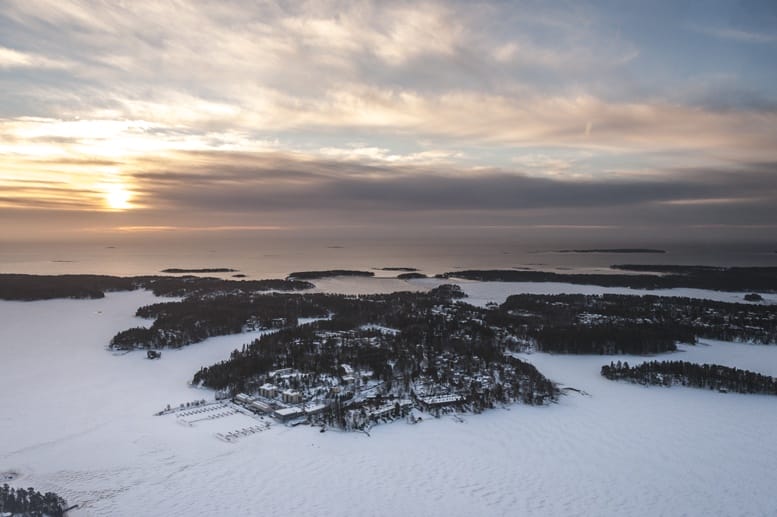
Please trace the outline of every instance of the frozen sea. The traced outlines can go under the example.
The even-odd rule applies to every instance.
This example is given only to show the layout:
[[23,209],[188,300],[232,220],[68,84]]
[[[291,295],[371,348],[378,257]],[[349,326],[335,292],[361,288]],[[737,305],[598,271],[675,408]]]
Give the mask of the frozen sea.
[[[375,427],[369,435],[277,425],[227,444],[214,435],[263,423],[240,413],[213,419],[188,418],[192,426],[179,425],[174,416],[152,416],[166,405],[213,397],[212,392],[187,386],[197,368],[226,358],[232,350],[257,336],[245,334],[215,338],[175,351],[165,351],[161,361],[147,361],[141,351],[115,356],[105,346],[116,331],[150,322],[133,317],[137,307],[157,300],[149,292],[112,293],[102,300],[56,300],[36,302],[0,302],[0,473],[16,473],[13,485],[56,491],[81,508],[69,514],[85,516],[184,515],[371,515],[686,516],[777,515],[774,492],[777,463],[777,396],[727,394],[687,388],[651,388],[608,381],[599,376],[600,366],[612,360],[645,361],[645,357],[562,356],[539,353],[523,356],[554,381],[588,393],[562,396],[559,403],[546,407],[513,406],[464,417],[463,423],[446,416],[411,425],[401,422]],[[706,341],[696,346],[685,346],[671,357],[690,361],[725,364],[777,376],[777,347]],[[500,299],[527,286],[462,283],[478,304]],[[359,291],[355,284],[341,281],[333,290]],[[376,290],[390,290],[394,285],[381,280]]]

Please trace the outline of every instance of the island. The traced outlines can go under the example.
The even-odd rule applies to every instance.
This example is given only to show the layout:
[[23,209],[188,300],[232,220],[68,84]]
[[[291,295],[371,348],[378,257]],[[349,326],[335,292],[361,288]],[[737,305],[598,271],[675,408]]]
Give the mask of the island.
[[[300,279],[240,281],[194,276],[157,276],[145,277],[0,275],[0,295],[25,299],[43,299],[57,295],[103,296],[109,290],[149,289],[159,296],[177,297],[137,308],[136,316],[150,320],[150,324],[121,330],[110,340],[109,348],[118,351],[144,350],[157,359],[161,349],[184,347],[217,336],[264,330],[268,333],[233,351],[227,359],[191,372],[193,385],[214,389],[219,398],[227,399],[249,411],[288,423],[304,423],[364,432],[377,423],[403,419],[415,422],[420,417],[474,413],[514,404],[547,405],[557,400],[562,390],[527,360],[527,353],[610,355],[650,355],[676,351],[679,343],[694,345],[700,338],[771,345],[777,343],[777,313],[771,305],[651,295],[511,295],[502,304],[483,307],[468,304],[465,293],[456,284],[443,284],[425,292],[401,292],[367,295],[348,295],[308,292],[314,284]],[[698,275],[734,276],[731,282],[771,274],[771,270],[740,273],[729,268],[702,269],[667,275],[688,281]],[[502,271],[493,274],[525,274],[534,272]],[[643,275],[653,279],[667,279],[663,276]]]
[[187,273],[185,274],[194,273],[231,273],[239,271],[231,268],[199,268],[191,269],[173,268],[169,268],[161,271],[163,273],[171,273],[176,274]]
[[698,364],[682,361],[652,361],[633,366],[629,366],[628,362],[617,361],[603,366],[601,370],[601,375],[610,380],[625,380],[644,385],[673,386],[677,385],[728,392],[777,395],[777,379],[750,371],[713,364]]
[[347,270],[336,269],[336,270],[311,271],[295,272],[288,275],[286,279],[306,280],[323,279],[328,278],[345,276],[354,277],[374,277],[374,273],[369,271]]
[[247,410],[285,422],[302,422],[350,430],[364,430],[378,423],[427,415],[475,413],[514,403],[540,405],[552,403],[560,394],[559,388],[521,355],[534,352],[607,355],[648,355],[676,351],[678,343],[695,344],[700,338],[768,344],[777,344],[777,313],[769,306],[676,297],[621,295],[512,295],[501,305],[478,307],[466,303],[466,296],[457,285],[442,285],[427,292],[401,292],[360,296],[304,292],[297,293],[229,291],[193,293],[183,299],[140,307],[135,315],[154,320],[150,326],[125,329],[113,337],[109,347],[118,350],[178,348],[216,336],[263,329],[271,332],[234,351],[228,359],[193,372],[192,385],[215,389],[219,397],[239,402]]
[[305,281],[276,279],[240,281],[208,277],[186,276],[175,277],[163,276],[120,277],[100,275],[46,275],[0,274],[0,300],[10,300],[29,301],[61,298],[90,299],[104,298],[107,292],[131,291],[139,289],[148,289],[158,296],[168,296],[172,297],[219,292],[249,292],[275,290],[280,291],[297,291],[315,288],[314,284]]
[[582,254],[587,253],[620,254],[664,254],[668,252],[662,249],[640,248],[606,248],[602,249],[570,249],[556,250],[556,253],[578,253]]
[[384,267],[382,268],[378,268],[376,269],[384,271],[403,272],[415,272],[420,271],[416,268],[408,267]]
[[607,287],[626,287],[636,289],[696,288],[723,291],[750,291],[777,292],[777,267],[721,267],[699,266],[657,265],[612,265],[611,269],[642,272],[651,274],[617,274],[557,273],[542,271],[496,270],[464,270],[438,274],[435,278],[448,279],[459,278],[469,280],[513,282],[552,282],[602,286]]
[[365,430],[381,422],[411,417],[413,409],[436,416],[469,412],[478,413],[491,408],[515,402],[532,405],[543,405],[557,400],[559,389],[532,365],[510,353],[489,327],[478,321],[478,309],[453,302],[462,295],[454,286],[443,286],[427,293],[398,293],[366,297],[327,296],[309,297],[310,307],[321,305],[335,314],[306,325],[292,326],[264,336],[232,354],[228,360],[203,368],[194,375],[192,383],[220,390],[261,414],[269,414],[284,422],[300,419],[319,425],[349,430]]
[[417,272],[410,272],[408,273],[402,273],[398,275],[397,276],[398,279],[405,280],[416,279],[420,279],[429,278],[425,274]]

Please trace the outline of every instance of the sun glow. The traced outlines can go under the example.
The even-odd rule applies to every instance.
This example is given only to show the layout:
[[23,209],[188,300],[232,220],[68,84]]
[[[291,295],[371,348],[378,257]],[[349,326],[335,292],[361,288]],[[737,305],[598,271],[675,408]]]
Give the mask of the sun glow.
[[106,188],[105,201],[108,208],[112,210],[126,210],[132,207],[130,203],[131,195],[129,191],[121,184],[111,184]]

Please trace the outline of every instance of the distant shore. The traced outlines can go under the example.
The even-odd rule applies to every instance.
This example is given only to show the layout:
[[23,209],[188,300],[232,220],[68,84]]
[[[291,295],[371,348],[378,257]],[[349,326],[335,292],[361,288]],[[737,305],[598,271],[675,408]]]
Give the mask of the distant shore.
[[604,248],[602,249],[564,249],[554,251],[557,253],[578,253],[582,254],[587,253],[599,253],[622,254],[665,254],[668,252],[662,249],[642,248]]
[[[250,291],[278,291],[297,292],[315,288],[311,281],[340,277],[368,280],[377,279],[372,271],[346,270],[330,270],[293,272],[285,279],[243,280],[212,277],[180,276],[146,276],[124,277],[101,275],[50,275],[0,274],[0,299],[28,301],[61,298],[102,298],[108,292],[148,289],[160,296],[187,296],[194,293],[223,292],[231,290]],[[680,288],[693,288],[727,292],[764,293],[777,293],[777,267],[731,267],[621,264],[610,266],[612,270],[628,271],[630,274],[606,273],[560,273],[526,270],[460,270],[433,275],[438,279],[456,279],[486,282],[508,282],[557,283],[629,288],[642,290]],[[409,272],[396,275],[397,280],[411,280],[429,278],[424,273]],[[242,274],[232,276],[242,278]]]
[[360,277],[374,277],[374,273],[369,271],[349,270],[344,270],[338,269],[336,270],[306,271],[294,272],[288,275],[286,279],[293,280],[308,280],[321,279],[341,276]]
[[229,273],[238,272],[238,270],[230,268],[196,268],[192,269],[176,268],[170,268],[160,271],[163,273],[171,273],[175,274],[186,273]]

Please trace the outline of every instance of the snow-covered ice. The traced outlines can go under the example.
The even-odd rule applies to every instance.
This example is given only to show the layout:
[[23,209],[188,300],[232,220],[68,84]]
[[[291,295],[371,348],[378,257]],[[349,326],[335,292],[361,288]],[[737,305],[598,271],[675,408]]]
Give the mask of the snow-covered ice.
[[[550,407],[513,406],[464,417],[463,424],[448,417],[412,425],[397,423],[374,427],[371,436],[278,425],[227,444],[213,435],[263,423],[238,413],[182,426],[174,416],[151,416],[166,405],[212,397],[211,392],[186,385],[198,367],[216,362],[259,333],[214,338],[176,351],[165,351],[161,360],[149,361],[141,351],[116,356],[104,348],[116,330],[148,323],[133,316],[136,307],[156,300],[149,292],[113,293],[101,300],[60,300],[26,303],[0,301],[0,472],[12,470],[20,474],[14,485],[56,491],[84,507],[72,515],[530,515],[543,516],[702,515],[775,515],[774,472],[777,462],[777,397],[729,394],[686,388],[645,387],[602,379],[598,369],[612,359],[639,362],[646,358],[533,354],[523,356],[556,382],[585,391],[590,397],[572,392]],[[689,361],[721,363],[777,376],[777,346],[708,342],[668,356]]]
[[316,288],[309,291],[357,295],[387,293],[399,291],[425,291],[444,284],[458,284],[468,296],[464,302],[483,307],[489,302],[502,303],[512,294],[584,294],[588,295],[603,294],[646,295],[684,297],[733,303],[756,304],[777,304],[777,293],[761,293],[763,302],[748,302],[743,297],[750,292],[730,292],[691,288],[682,288],[643,290],[624,287],[613,287],[557,282],[486,282],[452,278],[448,279],[433,278],[404,280],[393,278],[370,278],[345,276],[313,280]]
[[[446,280],[434,279],[421,279],[409,281],[415,285],[431,288],[444,283],[453,283],[459,285],[468,296],[464,301],[477,306],[485,306],[488,302],[503,303],[508,296],[515,294],[545,294],[549,295],[564,294],[577,294],[594,295],[605,294],[669,296],[674,297],[684,297],[734,303],[754,303],[745,301],[744,297],[748,292],[729,292],[690,288],[681,288],[646,290],[635,289],[623,287],[612,287],[554,282],[490,282],[472,281],[457,279]],[[764,304],[777,304],[777,294],[771,293],[763,293],[763,302],[754,302]]]

